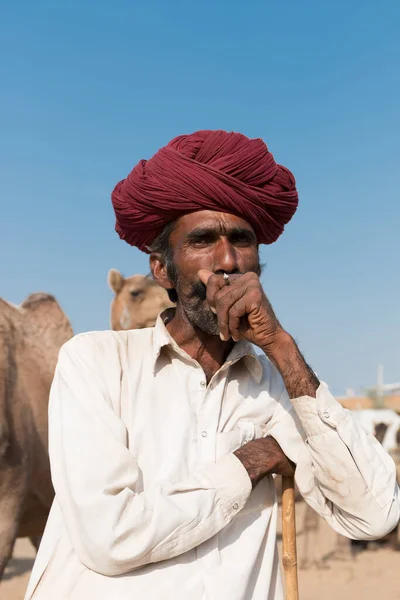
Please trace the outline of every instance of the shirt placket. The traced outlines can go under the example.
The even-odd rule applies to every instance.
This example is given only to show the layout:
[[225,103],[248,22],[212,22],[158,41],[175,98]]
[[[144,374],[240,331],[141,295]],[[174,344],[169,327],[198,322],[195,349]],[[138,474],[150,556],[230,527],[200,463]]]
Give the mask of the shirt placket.
[[[199,369],[200,377],[197,381],[198,388],[200,389],[201,400],[199,404],[197,429],[198,427],[197,445],[199,466],[210,462],[214,463],[216,459],[217,433],[219,419],[225,384],[225,379],[220,370],[212,379],[208,386],[202,369]],[[204,568],[205,584],[207,589],[207,582],[208,576],[212,574],[214,569],[220,564],[220,554],[218,548],[218,535],[216,535],[202,544],[196,549],[198,559],[200,560]]]
[[198,443],[198,460],[201,465],[215,461],[216,457],[217,434],[218,424],[224,386],[224,382],[218,375],[212,379],[207,387],[205,376],[201,368],[199,371],[200,375],[198,382],[200,401],[198,405],[198,420],[197,425],[198,433],[197,437]]

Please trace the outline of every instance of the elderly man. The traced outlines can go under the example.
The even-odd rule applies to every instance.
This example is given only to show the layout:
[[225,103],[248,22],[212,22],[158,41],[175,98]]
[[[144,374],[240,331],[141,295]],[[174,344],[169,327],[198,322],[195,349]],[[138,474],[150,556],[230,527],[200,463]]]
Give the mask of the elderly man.
[[277,600],[283,598],[276,542],[277,508],[272,473],[291,474],[295,468],[297,484],[306,501],[339,533],[357,539],[376,539],[394,528],[400,516],[394,464],[379,444],[359,427],[307,365],[291,335],[281,325],[261,285],[258,245],[275,241],[296,210],[298,200],[293,174],[275,162],[263,141],[221,131],[202,131],[175,139],[147,162],[142,160],[112,194],[119,236],[149,254],[153,276],[177,303],[176,309],[160,315],[154,328],[137,331],[85,333],[74,337],[61,351],[52,389],[49,414],[51,468],[56,495],[26,597],[38,600],[111,600],[135,598],[189,600]]

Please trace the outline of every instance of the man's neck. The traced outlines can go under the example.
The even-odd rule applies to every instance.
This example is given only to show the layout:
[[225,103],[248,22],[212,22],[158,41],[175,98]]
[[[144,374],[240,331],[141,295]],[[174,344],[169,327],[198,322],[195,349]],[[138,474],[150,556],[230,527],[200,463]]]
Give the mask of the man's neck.
[[235,343],[231,340],[223,343],[218,335],[211,335],[192,325],[188,320],[185,313],[178,305],[172,318],[165,324],[169,333],[174,339],[177,344],[190,356],[198,362],[203,369],[208,382],[224,363]]

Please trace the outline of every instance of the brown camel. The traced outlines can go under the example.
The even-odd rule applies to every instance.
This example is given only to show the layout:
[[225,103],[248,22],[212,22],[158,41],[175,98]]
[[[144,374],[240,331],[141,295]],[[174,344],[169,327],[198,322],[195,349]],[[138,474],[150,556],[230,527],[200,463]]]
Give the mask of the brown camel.
[[158,314],[167,308],[175,306],[169,299],[167,292],[149,277],[141,275],[134,275],[125,279],[120,272],[112,268],[108,274],[108,282],[109,286],[115,295],[111,304],[111,326],[113,330],[118,330],[139,329],[154,326]]
[[37,548],[45,525],[54,494],[51,481],[47,445],[47,416],[49,392],[60,348],[73,334],[70,323],[53,296],[42,293],[30,295],[20,306],[11,305],[0,298],[0,579],[11,555],[16,537],[29,537]]

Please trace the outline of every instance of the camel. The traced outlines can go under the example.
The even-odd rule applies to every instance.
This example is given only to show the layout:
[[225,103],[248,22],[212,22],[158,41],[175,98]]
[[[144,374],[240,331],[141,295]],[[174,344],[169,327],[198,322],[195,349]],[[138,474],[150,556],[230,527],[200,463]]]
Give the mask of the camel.
[[47,444],[47,416],[49,392],[60,348],[73,334],[70,323],[54,297],[43,293],[31,294],[19,307],[0,299],[0,579],[11,556],[16,537],[29,537],[37,549],[54,496],[51,480]]
[[117,269],[111,269],[108,274],[108,283],[110,288],[115,294],[111,304],[111,326],[113,330],[118,330],[139,329],[154,326],[158,314],[167,308],[175,306],[169,299],[167,292],[148,276],[139,275],[135,275],[125,278]]

